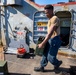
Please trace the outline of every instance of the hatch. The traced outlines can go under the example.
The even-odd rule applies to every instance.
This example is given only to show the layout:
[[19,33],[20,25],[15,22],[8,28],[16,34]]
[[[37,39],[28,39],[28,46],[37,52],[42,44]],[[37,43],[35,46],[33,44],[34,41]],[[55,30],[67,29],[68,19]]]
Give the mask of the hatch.
[[47,32],[47,25],[48,19],[45,14],[44,11],[37,11],[36,13],[35,11],[34,18],[33,23],[34,21],[33,25],[34,23],[33,28],[33,40],[35,44],[37,44],[39,37],[43,36],[44,38],[46,36]]
[[62,42],[61,47],[68,47],[69,45],[70,35],[71,23],[71,13],[68,11],[59,11],[54,14],[57,15],[60,19],[60,35]]

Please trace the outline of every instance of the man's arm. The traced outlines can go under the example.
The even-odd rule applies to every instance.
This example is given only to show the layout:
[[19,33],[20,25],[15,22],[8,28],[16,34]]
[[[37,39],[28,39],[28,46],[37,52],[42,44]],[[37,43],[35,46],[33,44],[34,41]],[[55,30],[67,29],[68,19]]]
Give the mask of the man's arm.
[[53,31],[58,28],[56,27],[58,26],[52,25],[50,26],[50,30],[46,36],[42,43],[38,44],[38,48],[43,48],[52,35]]
[[58,27],[54,25],[56,24],[54,24],[50,26],[49,31],[42,43],[43,45],[44,46],[48,40],[49,40],[53,33],[57,28]]
[[45,38],[42,42],[43,43],[38,44],[39,49],[40,48],[43,48],[48,40],[50,39],[54,31],[58,28],[57,23],[58,25],[58,21],[56,17],[55,16],[51,23],[48,34],[47,34]]

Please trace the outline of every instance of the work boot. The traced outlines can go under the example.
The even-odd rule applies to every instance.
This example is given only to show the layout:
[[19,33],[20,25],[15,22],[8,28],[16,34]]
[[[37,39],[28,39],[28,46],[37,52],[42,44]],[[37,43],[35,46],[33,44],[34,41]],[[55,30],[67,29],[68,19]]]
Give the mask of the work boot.
[[62,61],[59,61],[59,64],[56,66],[54,66],[54,69],[58,69],[59,67],[62,63]]
[[34,71],[40,72],[38,71],[44,72],[44,67],[36,67],[35,66]]

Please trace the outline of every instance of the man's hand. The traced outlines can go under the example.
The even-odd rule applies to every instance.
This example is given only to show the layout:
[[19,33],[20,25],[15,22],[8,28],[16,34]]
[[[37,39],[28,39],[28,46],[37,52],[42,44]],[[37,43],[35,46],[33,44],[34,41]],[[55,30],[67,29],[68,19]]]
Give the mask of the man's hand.
[[44,45],[41,43],[37,45],[39,49],[40,48],[44,48]]

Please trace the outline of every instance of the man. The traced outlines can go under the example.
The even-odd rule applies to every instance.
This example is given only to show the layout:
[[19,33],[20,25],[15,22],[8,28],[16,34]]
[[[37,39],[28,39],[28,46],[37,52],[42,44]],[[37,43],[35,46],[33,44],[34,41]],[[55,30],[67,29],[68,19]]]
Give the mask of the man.
[[46,5],[44,8],[45,13],[46,15],[49,19],[47,26],[48,30],[47,28],[48,32],[45,38],[42,42],[43,43],[38,44],[38,48],[43,48],[45,46],[44,52],[42,58],[40,67],[36,67],[35,66],[34,71],[44,71],[44,67],[48,64],[48,61],[52,64],[54,65],[54,69],[58,69],[59,67],[62,63],[62,61],[60,61],[56,58],[58,51],[59,48],[61,44],[60,36],[58,35],[60,35],[60,31],[59,18],[56,16],[55,16],[53,12],[54,8],[52,5]]

